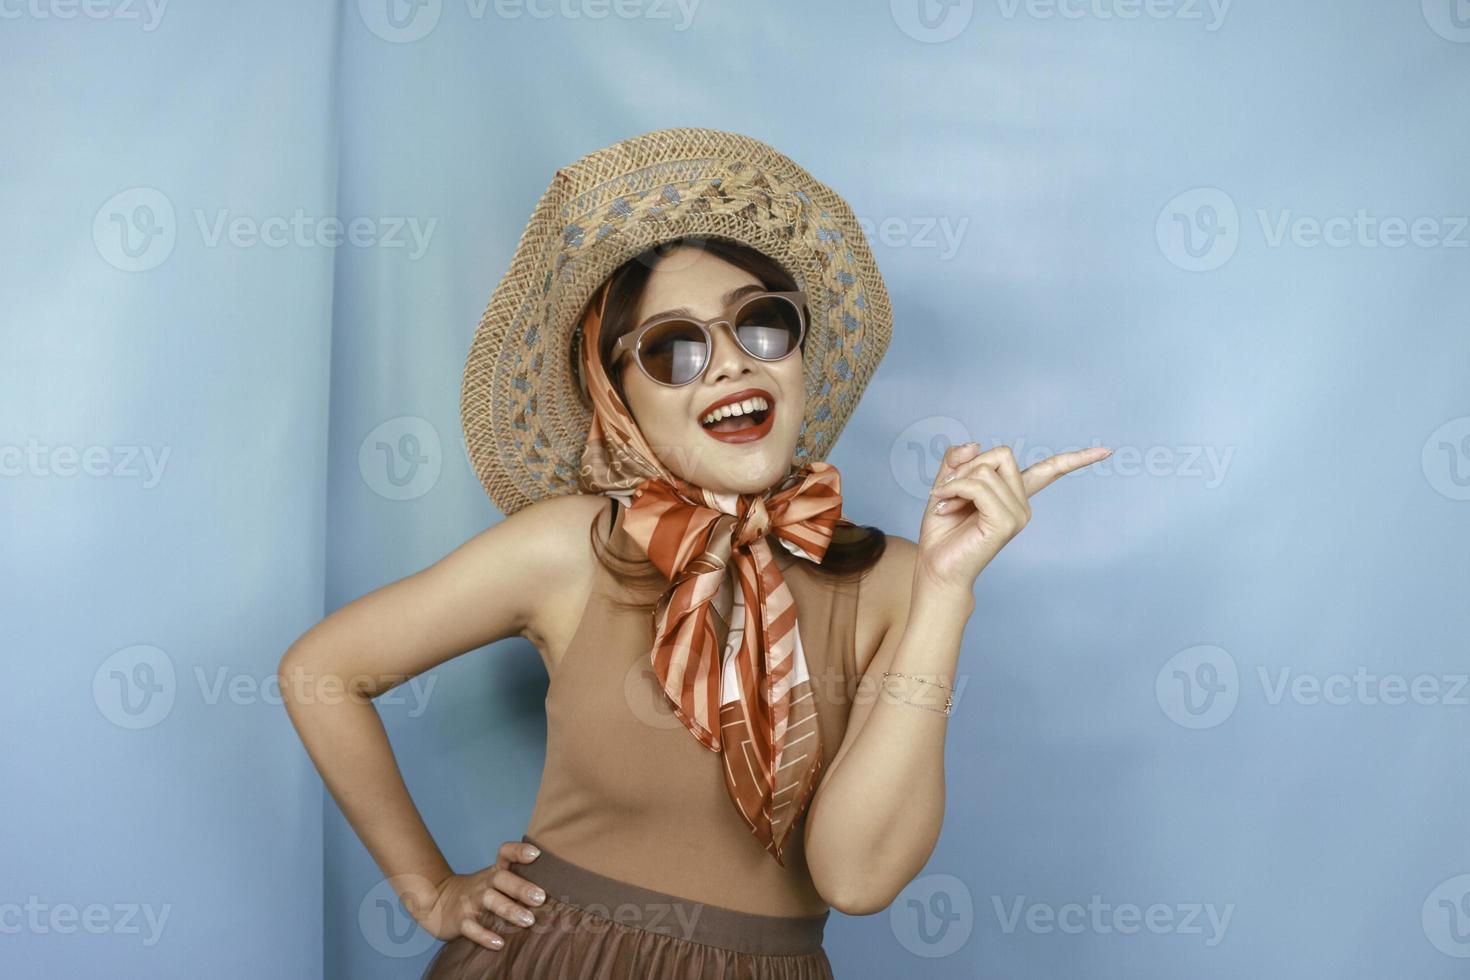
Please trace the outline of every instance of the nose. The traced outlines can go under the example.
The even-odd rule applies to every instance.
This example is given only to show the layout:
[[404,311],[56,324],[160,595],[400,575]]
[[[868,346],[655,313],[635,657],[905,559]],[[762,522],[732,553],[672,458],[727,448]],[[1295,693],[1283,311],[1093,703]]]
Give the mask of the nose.
[[753,369],[753,360],[735,340],[732,327],[727,323],[722,322],[712,326],[712,348],[710,354],[710,361],[705,374],[705,381],[710,384],[716,384],[743,375],[751,373]]

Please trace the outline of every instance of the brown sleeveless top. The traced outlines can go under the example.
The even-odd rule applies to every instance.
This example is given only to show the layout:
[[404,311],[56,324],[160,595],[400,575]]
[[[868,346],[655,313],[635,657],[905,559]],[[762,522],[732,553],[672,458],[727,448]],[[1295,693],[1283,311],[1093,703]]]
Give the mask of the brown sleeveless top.
[[[670,709],[650,664],[653,630],[650,611],[615,607],[608,598],[636,599],[598,562],[591,594],[573,639],[554,669],[546,699],[547,752],[542,781],[526,833],[558,855],[601,874],[691,900],[764,915],[815,915],[830,908],[813,887],[804,851],[805,813],[791,835],[784,869],[762,847],[730,801],[719,756],[696,740]],[[772,551],[797,604],[799,630],[810,672],[823,744],[822,781],[843,739],[857,682],[855,639],[860,577],[842,581],[809,570],[810,564],[773,542]],[[617,520],[610,545],[622,556],[640,553]]]

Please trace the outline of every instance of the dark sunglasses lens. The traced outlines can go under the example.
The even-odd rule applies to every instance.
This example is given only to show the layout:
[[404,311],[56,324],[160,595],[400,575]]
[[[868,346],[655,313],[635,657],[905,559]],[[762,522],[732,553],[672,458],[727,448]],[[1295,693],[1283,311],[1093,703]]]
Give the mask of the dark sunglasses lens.
[[801,312],[795,304],[785,298],[767,297],[755,300],[741,310],[736,328],[736,334],[742,346],[754,357],[770,360],[782,358],[796,348],[801,338]]
[[664,384],[682,385],[697,377],[704,369],[708,353],[705,335],[695,323],[681,320],[670,320],[652,328],[643,335],[639,350],[639,357],[644,368],[652,378]]

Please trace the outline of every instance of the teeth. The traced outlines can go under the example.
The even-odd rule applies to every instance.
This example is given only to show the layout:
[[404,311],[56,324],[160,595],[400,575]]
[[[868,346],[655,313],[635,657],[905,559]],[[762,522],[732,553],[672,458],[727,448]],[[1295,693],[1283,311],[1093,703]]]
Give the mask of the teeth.
[[706,425],[712,424],[726,417],[745,414],[759,410],[765,410],[769,408],[769,404],[765,398],[757,396],[752,398],[723,406],[707,414],[701,421]]

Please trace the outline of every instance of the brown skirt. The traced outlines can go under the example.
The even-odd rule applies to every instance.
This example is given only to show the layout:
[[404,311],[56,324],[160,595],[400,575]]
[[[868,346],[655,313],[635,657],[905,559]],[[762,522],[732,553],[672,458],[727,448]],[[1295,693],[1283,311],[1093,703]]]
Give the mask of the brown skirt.
[[797,917],[753,914],[681,898],[605,876],[556,855],[526,834],[521,838],[542,852],[531,864],[510,864],[512,872],[542,887],[547,897],[541,905],[531,907],[536,920],[530,927],[509,922],[487,908],[479,920],[505,939],[505,947],[492,951],[463,936],[443,945],[419,980],[626,980],[676,980],[834,980],[831,966],[821,944],[828,913]]

